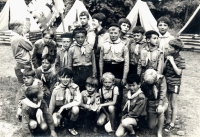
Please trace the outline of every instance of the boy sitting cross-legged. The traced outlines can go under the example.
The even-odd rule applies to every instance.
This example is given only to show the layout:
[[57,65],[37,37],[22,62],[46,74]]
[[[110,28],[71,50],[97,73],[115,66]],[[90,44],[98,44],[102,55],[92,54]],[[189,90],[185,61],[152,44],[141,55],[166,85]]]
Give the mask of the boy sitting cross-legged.
[[54,125],[52,117],[49,111],[48,107],[46,103],[43,99],[44,94],[40,87],[36,86],[31,86],[33,87],[28,87],[25,93],[26,98],[25,98],[21,101],[22,107],[22,136],[25,137],[33,137],[31,130],[35,129],[38,125],[39,125],[41,129],[45,131],[49,125],[51,137],[57,137],[57,135],[54,129]]
[[116,136],[120,136],[118,137],[124,136],[126,132],[128,132],[132,135],[135,135],[134,127],[138,126],[138,121],[140,117],[140,116],[144,116],[146,113],[146,99],[144,95],[142,90],[140,88],[140,77],[136,74],[132,75],[129,75],[127,79],[128,89],[127,97],[125,98],[124,98],[126,102],[124,106],[122,111],[124,114],[122,117],[121,122],[116,132]]
[[58,72],[59,85],[55,87],[52,94],[49,107],[50,111],[50,112],[53,116],[53,118],[55,126],[58,126],[62,117],[69,118],[69,120],[68,124],[69,128],[68,131],[73,135],[78,135],[78,132],[74,129],[76,120],[77,120],[79,112],[79,106],[81,102],[81,94],[78,85],[77,85],[74,83],[72,83],[72,75],[73,77],[72,71],[66,68],[63,69]]

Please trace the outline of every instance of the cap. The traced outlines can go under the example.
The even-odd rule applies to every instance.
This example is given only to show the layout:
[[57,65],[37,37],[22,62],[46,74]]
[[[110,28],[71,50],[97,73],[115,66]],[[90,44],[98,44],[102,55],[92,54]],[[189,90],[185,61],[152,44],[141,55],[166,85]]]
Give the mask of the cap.
[[169,41],[169,45],[172,45],[170,46],[175,47],[181,49],[185,46],[184,45],[180,39],[174,39]]
[[87,16],[89,19],[89,13],[87,11],[83,11],[78,15],[81,16]]

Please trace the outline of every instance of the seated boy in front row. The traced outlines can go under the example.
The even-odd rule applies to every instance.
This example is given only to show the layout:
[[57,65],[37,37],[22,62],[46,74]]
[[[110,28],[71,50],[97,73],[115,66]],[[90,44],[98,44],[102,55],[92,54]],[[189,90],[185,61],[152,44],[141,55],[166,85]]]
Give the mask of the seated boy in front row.
[[73,74],[72,71],[66,68],[64,68],[58,73],[59,85],[55,87],[52,94],[49,107],[50,111],[50,112],[53,116],[54,123],[56,127],[60,124],[60,121],[62,117],[70,117],[70,119],[68,122],[69,129],[67,130],[73,135],[78,135],[78,132],[74,129],[75,127],[75,123],[78,117],[79,111],[79,106],[81,102],[81,94],[78,85],[77,85],[74,83],[72,83],[72,78]]
[[150,129],[154,129],[158,124],[157,137],[162,137],[162,130],[164,122],[164,114],[168,107],[168,101],[166,97],[166,89],[167,91],[166,81],[164,76],[159,74],[153,69],[147,69],[144,74],[143,81],[141,88],[144,94],[147,98],[147,107],[148,125]]
[[39,125],[41,129],[45,131],[49,125],[51,137],[57,137],[57,135],[54,129],[54,125],[52,117],[49,111],[48,107],[46,103],[43,99],[44,93],[39,86],[32,86],[30,88],[29,86],[25,92],[26,99],[25,97],[21,102],[22,104],[22,131],[23,137],[33,137],[31,130],[34,129]]
[[140,77],[136,74],[132,75],[129,75],[127,79],[128,89],[127,97],[125,98],[126,102],[126,103],[124,106],[122,111],[124,114],[122,117],[121,122],[116,132],[116,136],[120,136],[118,137],[124,136],[126,132],[128,132],[132,135],[135,135],[134,126],[135,128],[138,124],[138,121],[140,117],[146,115],[146,99],[144,95],[142,90],[140,88]]

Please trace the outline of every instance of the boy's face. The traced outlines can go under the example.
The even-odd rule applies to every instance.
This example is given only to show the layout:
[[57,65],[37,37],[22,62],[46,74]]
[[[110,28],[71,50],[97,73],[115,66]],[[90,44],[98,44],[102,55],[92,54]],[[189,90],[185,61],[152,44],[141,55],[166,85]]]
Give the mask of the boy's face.
[[76,42],[81,45],[83,45],[84,42],[86,37],[84,33],[76,33],[74,39],[75,37]]
[[51,66],[50,62],[46,59],[43,59],[42,62],[42,67],[44,71],[48,71],[51,67]]
[[62,45],[64,49],[69,49],[70,46],[72,42],[72,38],[62,38]]
[[147,42],[151,44],[151,46],[156,47],[154,46],[158,46],[158,36],[154,34],[152,34],[150,39],[147,39]]
[[86,89],[87,91],[90,95],[94,93],[96,89],[95,87],[90,84],[86,84]]
[[34,78],[33,76],[23,76],[23,79],[25,86],[31,86],[33,84]]
[[118,39],[120,35],[120,31],[119,28],[115,28],[117,27],[114,28],[109,30],[109,33],[111,41],[113,41],[113,42],[117,40]]
[[101,24],[100,23],[97,19],[92,19],[92,25],[94,29],[98,28]]
[[88,16],[80,16],[79,19],[80,17],[80,21],[83,26],[87,25],[88,24],[88,20],[90,20],[86,17]]
[[142,33],[134,33],[133,36],[136,43],[140,42],[143,38],[143,37]]
[[113,80],[109,78],[105,78],[103,81],[103,86],[108,90],[114,85],[114,81]]
[[122,23],[120,27],[121,27],[122,34],[123,33],[127,33],[128,32],[130,28],[129,24],[125,23]]
[[61,76],[63,77],[59,77],[59,79],[62,85],[64,86],[68,86],[71,81],[71,78],[70,78],[66,76]]
[[176,50],[173,46],[169,45],[168,54],[171,55],[177,52],[176,51]]
[[37,100],[38,98],[38,101],[42,100],[44,96],[44,93],[41,89],[38,93],[37,98],[38,96]]
[[158,26],[159,32],[163,35],[167,32],[169,28],[168,24],[167,24],[162,21],[160,22],[159,22]]
[[51,39],[50,34],[45,34],[47,35],[44,35],[43,39],[46,45],[47,44],[48,44]]
[[17,33],[21,35],[23,32],[23,24],[22,24],[18,26],[15,26],[15,28],[17,32]]
[[133,93],[134,93],[140,88],[140,84],[138,84],[135,82],[131,83],[128,83],[128,89]]

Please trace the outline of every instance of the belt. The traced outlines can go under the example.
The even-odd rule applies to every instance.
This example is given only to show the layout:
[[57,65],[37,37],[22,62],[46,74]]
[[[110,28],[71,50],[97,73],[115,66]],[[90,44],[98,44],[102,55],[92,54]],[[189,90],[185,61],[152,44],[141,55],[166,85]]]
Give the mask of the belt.
[[104,63],[111,64],[123,64],[125,62],[121,62],[111,61],[104,61]]

